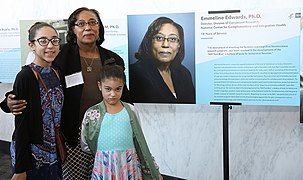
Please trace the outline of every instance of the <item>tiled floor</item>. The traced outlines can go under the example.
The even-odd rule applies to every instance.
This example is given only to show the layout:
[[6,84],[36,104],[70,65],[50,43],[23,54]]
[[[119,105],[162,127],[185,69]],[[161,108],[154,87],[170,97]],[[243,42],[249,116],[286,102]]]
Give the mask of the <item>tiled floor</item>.
[[[0,180],[10,180],[12,176],[11,171],[11,167],[10,163],[11,165],[10,156],[7,154],[5,154],[0,151]],[[163,175],[163,179],[166,180],[181,180],[181,179],[168,176]]]
[[10,162],[11,164],[10,157],[8,154],[3,154],[5,153],[0,152],[0,180],[10,180],[12,175],[11,174],[11,167]]

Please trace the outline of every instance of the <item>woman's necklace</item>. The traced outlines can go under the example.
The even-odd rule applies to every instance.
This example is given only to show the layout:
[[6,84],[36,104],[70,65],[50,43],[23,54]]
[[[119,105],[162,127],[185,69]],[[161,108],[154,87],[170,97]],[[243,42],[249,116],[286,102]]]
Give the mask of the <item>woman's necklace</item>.
[[89,72],[91,72],[93,69],[92,64],[93,66],[94,59],[91,59],[90,65],[89,63],[88,65],[87,59],[83,57],[83,59],[87,67],[86,66],[86,71]]
[[[91,72],[93,69],[94,58],[86,58],[84,57],[90,57],[95,55],[98,54],[98,49],[99,48],[95,47],[94,53],[80,52],[80,57],[81,55],[83,59],[87,67],[86,66],[86,71],[89,72]],[[88,61],[89,59],[91,60],[89,64]]]

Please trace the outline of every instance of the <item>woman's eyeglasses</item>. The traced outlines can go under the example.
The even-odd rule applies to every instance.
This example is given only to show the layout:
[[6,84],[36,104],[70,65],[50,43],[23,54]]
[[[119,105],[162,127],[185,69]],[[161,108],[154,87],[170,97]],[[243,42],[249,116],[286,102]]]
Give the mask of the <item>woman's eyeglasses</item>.
[[163,36],[165,35],[159,34],[157,34],[153,36],[153,39],[157,42],[162,43],[166,40],[170,43],[178,43],[180,41],[178,37],[179,36],[173,35],[171,35],[167,37]]
[[92,27],[96,26],[100,23],[96,20],[90,20],[87,22],[83,21],[85,20],[82,20],[78,21],[76,24],[75,22],[75,26],[77,26],[81,28],[86,27],[88,25]]
[[40,44],[38,45],[44,46],[48,46],[49,42],[50,42],[53,44],[51,45],[58,46],[61,40],[60,38],[51,38],[49,39],[45,37],[40,37],[42,38],[39,38],[35,40],[32,41],[36,41]]

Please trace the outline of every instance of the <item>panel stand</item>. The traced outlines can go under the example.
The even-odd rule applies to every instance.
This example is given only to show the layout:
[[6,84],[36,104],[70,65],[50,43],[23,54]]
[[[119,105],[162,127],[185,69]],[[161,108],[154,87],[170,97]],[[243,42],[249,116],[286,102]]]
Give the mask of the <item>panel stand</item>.
[[210,102],[210,105],[221,105],[223,109],[223,168],[224,172],[223,177],[224,180],[229,180],[229,144],[228,119],[228,115],[229,109],[232,109],[232,105],[241,105],[241,103],[229,102]]

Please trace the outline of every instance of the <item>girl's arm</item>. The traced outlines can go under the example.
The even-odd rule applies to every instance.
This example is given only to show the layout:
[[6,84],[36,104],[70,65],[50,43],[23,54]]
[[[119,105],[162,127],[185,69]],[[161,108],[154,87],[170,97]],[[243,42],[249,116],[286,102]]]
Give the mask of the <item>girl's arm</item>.
[[[139,114],[137,110],[134,105],[128,104],[130,108],[134,113],[135,117],[136,116],[138,123],[138,124],[140,127],[138,128],[142,129],[141,126],[141,120],[139,116]],[[151,155],[154,165],[157,170],[158,172],[159,170],[159,167],[155,160],[155,158]],[[160,173],[159,171],[158,177],[159,180],[162,180],[163,178]],[[143,172],[149,174],[151,172],[144,172],[146,170],[142,169]],[[144,137],[144,134],[143,135]]]
[[[32,169],[32,160],[29,134],[30,130],[29,123],[29,107],[26,107],[26,108],[22,110],[22,114],[16,115],[15,118],[15,129],[14,133],[15,147],[15,173],[18,174],[23,173],[31,169]],[[13,90],[16,95],[17,100],[18,99],[24,99],[28,100],[30,91],[31,89],[29,86],[29,82],[27,77],[21,71],[17,76],[15,81],[14,83]]]
[[82,151],[89,153],[92,153],[91,150],[90,150],[86,140],[86,136],[88,132],[87,131],[86,126],[88,122],[85,120],[87,116],[87,112],[86,112],[82,121],[81,134],[80,144],[81,146]]

